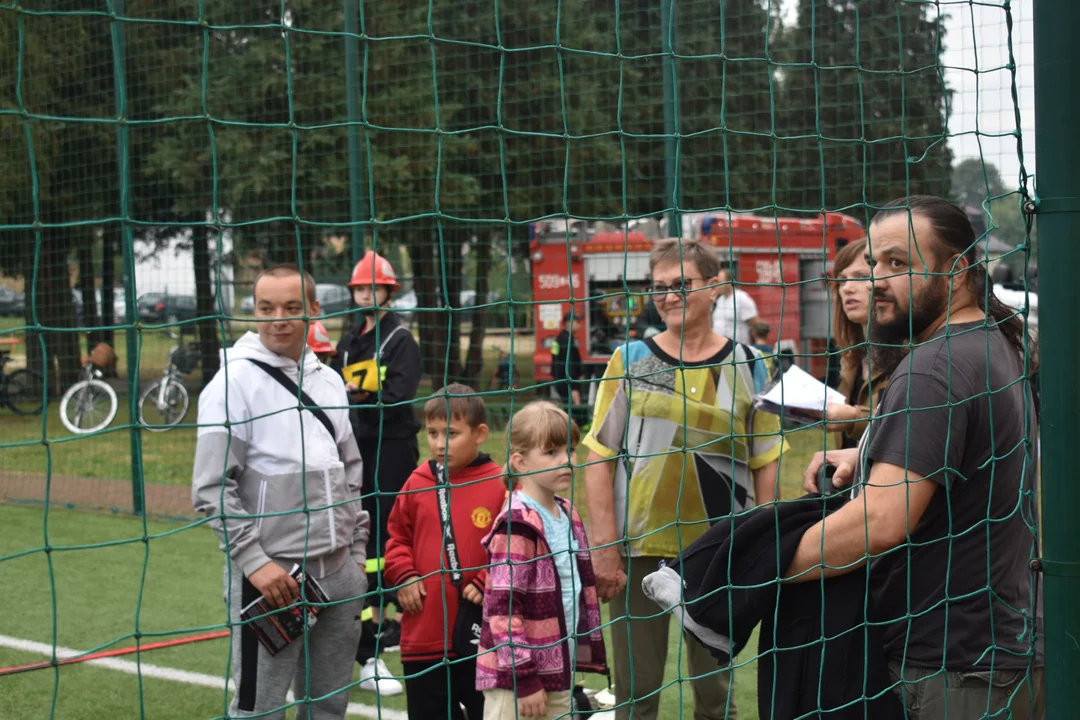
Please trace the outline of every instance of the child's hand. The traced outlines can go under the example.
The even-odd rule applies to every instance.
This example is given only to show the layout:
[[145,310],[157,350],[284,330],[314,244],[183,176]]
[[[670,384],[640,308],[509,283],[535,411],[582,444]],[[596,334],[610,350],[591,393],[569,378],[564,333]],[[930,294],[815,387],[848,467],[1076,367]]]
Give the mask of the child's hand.
[[401,609],[410,614],[419,614],[423,608],[424,598],[426,598],[427,592],[423,582],[418,578],[396,591],[397,602]]
[[479,605],[483,604],[483,595],[481,591],[476,588],[476,586],[470,583],[471,584],[466,585],[462,592],[462,595],[464,599],[474,604]]
[[546,691],[542,689],[535,693],[526,697],[520,698],[518,702],[518,711],[520,716],[527,717],[542,717],[547,714],[546,697]]

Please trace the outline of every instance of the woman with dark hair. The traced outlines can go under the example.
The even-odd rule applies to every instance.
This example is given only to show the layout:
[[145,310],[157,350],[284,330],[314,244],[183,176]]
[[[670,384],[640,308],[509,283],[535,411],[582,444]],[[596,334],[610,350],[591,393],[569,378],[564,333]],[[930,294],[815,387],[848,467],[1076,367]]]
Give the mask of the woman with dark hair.
[[829,430],[841,433],[841,448],[856,447],[866,428],[881,391],[887,383],[888,373],[879,368],[869,368],[866,344],[866,329],[870,308],[872,284],[870,269],[864,256],[867,242],[863,239],[850,243],[839,251],[834,260],[833,275],[835,284],[832,291],[833,317],[832,322],[833,334],[840,351],[840,383],[838,389],[846,398],[846,403],[829,403],[825,414]]

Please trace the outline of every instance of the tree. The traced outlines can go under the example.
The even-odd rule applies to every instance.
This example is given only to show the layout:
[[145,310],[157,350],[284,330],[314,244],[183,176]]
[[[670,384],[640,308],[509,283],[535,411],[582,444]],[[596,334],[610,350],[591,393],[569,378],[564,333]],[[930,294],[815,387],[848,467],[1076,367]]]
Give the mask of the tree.
[[[21,89],[21,106],[14,95],[0,97],[0,106],[34,113],[25,119],[16,115],[0,114],[0,206],[7,223],[16,227],[0,245],[0,268],[25,277],[28,291],[34,290],[36,307],[28,308],[27,321],[55,328],[75,328],[69,265],[76,258],[86,326],[113,325],[115,259],[119,255],[122,231],[118,169],[118,124],[110,119],[116,118],[116,69],[122,71],[125,84],[125,120],[141,121],[128,125],[128,214],[136,231],[152,240],[156,237],[151,222],[177,224],[172,212],[174,185],[148,173],[147,158],[164,127],[152,112],[159,99],[181,75],[160,71],[172,66],[184,35],[192,36],[192,30],[176,23],[121,23],[127,39],[126,63],[118,69],[112,41],[113,22],[106,15],[71,12],[25,15],[20,24],[15,13],[0,11],[0,86]],[[45,332],[46,357],[29,359],[58,372],[61,387],[77,378],[79,370],[78,336],[70,332]],[[124,13],[133,19],[147,17],[162,9],[151,0],[129,0]],[[91,331],[89,341],[113,342],[111,330]],[[68,10],[65,4],[45,3],[38,10]],[[102,300],[99,311],[95,293],[100,275]],[[36,232],[24,229],[36,220],[44,224]],[[22,50],[21,77],[16,54]],[[30,191],[36,178],[37,196]],[[67,121],[68,117],[92,122]]]
[[[290,30],[317,27],[316,21],[340,25],[341,5],[321,0],[292,3],[285,18],[278,3],[221,2],[211,12],[230,28],[204,32],[199,26],[179,26],[163,52],[173,75],[180,79],[161,93],[152,111],[159,118],[207,114],[220,121],[166,122],[148,156],[148,174],[161,186],[174,186],[167,212],[190,228],[199,315],[212,318],[199,324],[199,342],[204,384],[217,371],[219,337],[212,265],[219,234],[230,225],[234,257],[260,251],[266,264],[299,262],[311,270],[314,253],[323,243],[327,223],[346,219],[344,136],[342,129],[315,127],[343,118],[344,92],[339,37]],[[196,9],[188,3],[173,2],[169,14],[180,19],[197,20]],[[285,29],[265,28],[276,23]]]
[[[95,222],[113,214],[109,201],[115,187],[115,138],[112,124],[68,121],[54,118],[105,118],[114,116],[112,61],[108,18],[96,15],[70,14],[23,15],[0,10],[0,88],[20,88],[18,98],[12,93],[0,97],[0,108],[31,113],[26,116],[7,114],[0,116],[0,182],[0,202],[8,228],[0,257],[5,270],[25,277],[27,294],[27,326],[57,328],[43,333],[27,332],[29,366],[42,372],[51,388],[64,387],[78,379],[80,354],[69,269],[74,252],[81,253],[84,289],[92,289]],[[83,301],[89,323],[98,322],[93,291]],[[60,36],[66,40],[58,46],[54,40]]]
[[955,201],[962,206],[981,207],[985,201],[1003,195],[1007,192],[1001,178],[997,167],[991,163],[986,163],[976,158],[968,158],[957,163],[952,172],[952,196]]
[[[952,174],[952,197],[959,205],[990,213],[987,217],[987,227],[990,232],[1011,245],[1018,246],[1027,242],[1028,235],[1024,216],[1021,207],[1023,197],[1014,189],[1006,187],[995,164],[975,158],[966,158],[955,165]],[[1023,262],[1018,254],[1009,257],[1009,263],[1018,269]],[[1035,242],[1035,232],[1033,227],[1030,238],[1033,246]]]
[[782,205],[813,211],[854,208],[916,193],[947,195],[951,172],[951,153],[945,140],[950,94],[940,73],[945,24],[930,5],[882,0],[799,0],[796,25],[783,31],[778,56],[786,63],[781,76],[782,102],[777,108],[779,144],[783,178],[778,191]]

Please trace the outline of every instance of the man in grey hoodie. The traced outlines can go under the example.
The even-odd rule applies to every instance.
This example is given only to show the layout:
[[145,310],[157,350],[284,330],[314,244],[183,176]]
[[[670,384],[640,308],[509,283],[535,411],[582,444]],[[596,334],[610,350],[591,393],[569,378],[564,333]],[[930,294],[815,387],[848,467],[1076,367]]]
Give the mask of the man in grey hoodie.
[[[255,280],[254,293],[258,334],[249,332],[223,353],[222,367],[199,397],[198,436],[193,473],[193,505],[206,515],[226,555],[224,586],[232,632],[234,694],[228,715],[283,719],[290,683],[298,702],[297,719],[336,720],[345,717],[353,659],[361,631],[360,616],[367,584],[364,572],[369,525],[368,514],[361,509],[362,463],[342,399],[346,394],[341,376],[320,363],[306,345],[307,317],[320,314],[313,279],[295,266],[283,265],[264,270]],[[333,604],[322,608],[305,641],[300,638],[271,656],[249,625],[239,625],[241,609],[262,595],[272,607],[281,608],[300,600],[300,588],[287,571],[296,563],[319,582]],[[308,398],[301,408],[300,391]]]

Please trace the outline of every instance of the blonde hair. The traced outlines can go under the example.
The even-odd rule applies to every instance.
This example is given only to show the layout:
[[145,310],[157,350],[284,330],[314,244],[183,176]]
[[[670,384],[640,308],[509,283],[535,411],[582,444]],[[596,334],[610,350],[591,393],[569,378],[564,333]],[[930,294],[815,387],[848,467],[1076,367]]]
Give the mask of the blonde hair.
[[569,447],[576,446],[580,440],[581,433],[577,425],[562,408],[549,401],[534,401],[515,413],[511,420],[509,435],[509,445],[510,453],[524,454],[534,449],[549,450],[553,448],[565,446]]

